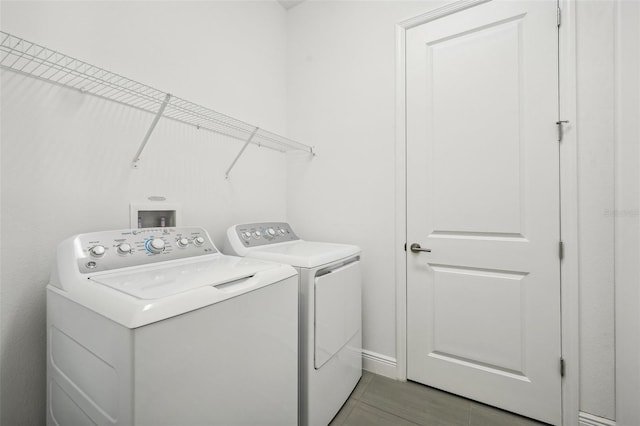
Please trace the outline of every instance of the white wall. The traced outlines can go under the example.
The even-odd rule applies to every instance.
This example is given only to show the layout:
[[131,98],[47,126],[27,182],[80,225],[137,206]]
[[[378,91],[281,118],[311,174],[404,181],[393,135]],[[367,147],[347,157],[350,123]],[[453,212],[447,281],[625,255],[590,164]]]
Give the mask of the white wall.
[[614,167],[615,43],[614,16],[615,2],[597,0],[576,2],[577,24],[577,92],[578,102],[577,121],[578,143],[579,231],[580,309],[580,411],[615,420],[614,284]]
[[640,295],[638,291],[640,247],[640,178],[638,173],[640,129],[638,118],[640,114],[640,4],[635,1],[594,0],[577,2],[578,94],[578,128],[580,221],[580,341],[580,405],[581,411],[616,420],[619,426],[634,426],[640,423],[640,410],[636,397],[640,392],[640,337],[638,331],[640,323]]
[[365,350],[395,359],[395,236],[394,165],[395,139],[395,23],[428,10],[439,3],[435,2],[373,1],[308,1],[290,10],[288,16],[288,132],[290,136],[317,146],[318,156],[310,162],[296,156],[289,164],[288,195],[288,216],[291,223],[307,238],[357,244],[363,248],[364,281],[363,286],[363,343]]
[[[307,1],[286,13],[273,2],[0,2],[3,29],[234,116],[317,146],[318,156],[310,162],[306,156],[290,155],[286,170],[283,156],[266,150],[249,149],[227,183],[222,175],[239,147],[238,143],[164,120],[160,123],[137,171],[128,167],[152,116],[2,71],[1,186],[2,282],[0,343],[2,424],[43,424],[44,412],[44,292],[56,242],[74,233],[128,226],[128,202],[159,194],[183,204],[184,222],[204,225],[219,243],[224,229],[233,222],[286,219],[307,239],[352,242],[364,248],[364,344],[366,350],[395,359],[394,186],[395,23],[442,4],[434,1]],[[612,263],[615,259],[616,298],[637,298],[638,215],[616,216],[615,225],[617,258],[610,256],[612,222],[605,210],[613,205],[619,211],[638,211],[637,111],[625,108],[624,137],[612,148],[612,103],[621,103],[612,97],[612,61],[613,16],[609,5],[584,4],[578,8],[579,92],[581,275],[581,410],[612,418],[614,399],[611,359],[613,355]],[[618,362],[625,361],[624,371],[637,371],[638,340],[622,345],[618,338]],[[637,73],[625,76],[628,81],[618,93],[637,91]],[[637,318],[638,310],[628,309],[621,318]],[[625,40],[636,40],[629,24]],[[613,201],[613,180],[620,183]],[[630,385],[628,395],[637,395],[637,389]],[[638,39],[625,49],[637,49]],[[626,358],[621,349],[634,351]]]
[[[169,121],[161,121],[151,139],[138,170],[131,170],[131,161],[153,117],[148,114],[2,70],[1,191],[2,272],[1,303],[1,396],[3,425],[44,425],[45,401],[45,289],[57,242],[75,233],[129,227],[128,202],[142,200],[151,195],[161,195],[183,206],[183,224],[203,225],[220,245],[223,231],[234,222],[265,220],[285,220],[285,156],[272,151],[250,147],[226,181],[223,173],[241,146],[239,142]],[[2,29],[244,120],[280,133],[286,129],[285,96],[285,11],[275,2],[1,2]]]

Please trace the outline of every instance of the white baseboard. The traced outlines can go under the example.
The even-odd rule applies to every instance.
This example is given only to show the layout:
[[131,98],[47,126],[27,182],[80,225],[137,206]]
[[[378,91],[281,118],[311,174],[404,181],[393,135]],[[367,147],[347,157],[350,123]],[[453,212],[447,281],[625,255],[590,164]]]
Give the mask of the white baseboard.
[[580,412],[579,415],[579,426],[616,426],[616,421],[594,415],[588,413]]
[[397,378],[396,363],[396,359],[391,357],[366,350],[362,350],[363,369],[373,373],[395,379]]

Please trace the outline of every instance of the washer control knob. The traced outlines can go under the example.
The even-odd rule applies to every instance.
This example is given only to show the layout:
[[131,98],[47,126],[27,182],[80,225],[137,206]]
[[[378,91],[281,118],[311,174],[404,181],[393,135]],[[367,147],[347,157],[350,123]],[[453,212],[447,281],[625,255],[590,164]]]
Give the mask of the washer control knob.
[[195,245],[200,246],[204,244],[205,243],[205,239],[203,237],[199,236],[198,236],[194,238],[193,241]]
[[261,237],[262,233],[259,231],[254,231],[253,236],[255,237],[253,238],[259,239]]
[[247,231],[243,232],[242,235],[243,239],[248,240],[251,238],[251,233]]
[[184,237],[177,239],[177,243],[178,247],[183,248],[187,247],[189,243],[188,239]]
[[273,228],[269,228],[267,231],[269,235],[269,236],[274,237],[276,236],[276,232]]
[[105,247],[101,245],[97,245],[88,250],[92,257],[100,257],[104,255],[105,253]]
[[117,251],[118,253],[123,255],[130,254],[132,249],[131,245],[128,243],[122,243],[117,246]]
[[285,230],[282,228],[280,228],[278,232],[279,232],[280,235],[285,235]]
[[147,240],[146,246],[147,250],[154,254],[157,254],[163,252],[165,248],[165,241],[160,238],[153,238],[149,240]]

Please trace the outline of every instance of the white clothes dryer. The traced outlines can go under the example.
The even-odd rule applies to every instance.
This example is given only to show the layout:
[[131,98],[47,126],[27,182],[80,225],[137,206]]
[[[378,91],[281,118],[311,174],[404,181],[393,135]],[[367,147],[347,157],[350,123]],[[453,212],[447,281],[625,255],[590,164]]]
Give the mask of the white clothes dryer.
[[197,227],[181,227],[98,232],[74,236],[62,242],[57,248],[57,260],[47,290],[47,426],[62,426],[88,424],[111,425],[210,425],[274,425],[297,425],[297,337],[298,281],[295,269],[288,265],[223,255],[216,248],[205,230]]
[[228,228],[224,253],[289,264],[295,267],[299,274],[299,333],[300,426],[326,426],[338,412],[362,376],[361,293],[360,250],[358,246],[306,241],[299,239],[288,224],[268,222],[237,225]]

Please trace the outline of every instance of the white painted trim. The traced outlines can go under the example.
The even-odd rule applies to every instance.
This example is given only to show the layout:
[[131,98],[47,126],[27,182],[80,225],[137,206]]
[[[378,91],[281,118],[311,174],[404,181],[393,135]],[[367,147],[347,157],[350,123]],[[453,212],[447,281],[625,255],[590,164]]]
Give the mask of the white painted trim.
[[405,65],[405,39],[406,29],[397,24],[396,29],[396,87],[395,166],[395,265],[396,287],[396,355],[397,365],[396,378],[400,380],[407,380],[406,350],[407,332],[406,309],[407,304],[406,295],[406,251],[404,247],[406,243],[406,128]]
[[[562,238],[565,243],[565,257],[561,266],[562,286],[562,351],[566,364],[566,372],[562,388],[563,424],[568,426],[579,424],[579,299],[577,201],[577,136],[573,126],[568,126],[561,149]],[[396,258],[396,377],[402,380],[407,379],[406,292],[406,253],[404,246],[406,239],[406,85],[405,65],[406,61],[405,43],[407,30],[416,26],[489,1],[485,0],[460,0],[396,24],[396,177],[396,222],[395,226]],[[576,102],[576,59],[575,0],[559,0],[563,11],[563,21],[560,31],[562,43],[561,48],[561,83],[560,92],[564,100],[561,107],[561,117],[575,123],[577,109]]]
[[580,412],[579,415],[579,426],[616,426],[616,421],[612,420],[593,415],[588,413]]
[[395,379],[397,378],[396,372],[397,364],[394,358],[367,350],[363,350],[362,353],[363,369],[379,375]]
[[637,168],[640,161],[640,150],[637,146],[637,141],[640,135],[640,126],[637,122],[637,117],[640,112],[640,82],[638,78],[640,67],[640,31],[637,23],[640,19],[640,3],[631,1],[616,1],[615,32],[615,165],[616,169],[615,196],[615,212],[621,212],[615,216],[615,325],[616,385],[616,421],[622,426],[636,426],[640,424],[640,406],[638,402],[640,391],[640,293],[637,286],[640,279],[640,269],[637,262],[640,257],[640,228],[637,217],[628,217],[623,212],[636,208],[640,202],[640,188]]
[[560,119],[570,121],[560,145],[561,213],[561,237],[564,243],[564,258],[561,264],[561,311],[562,333],[562,355],[565,361],[565,376],[562,382],[562,390],[563,424],[568,426],[578,424],[579,410],[579,377],[580,373],[579,340],[579,273],[578,188],[578,151],[577,144],[578,138],[576,122],[577,118],[577,87],[576,12],[575,8],[576,0],[560,0],[559,5],[562,10],[562,22],[560,29]]

